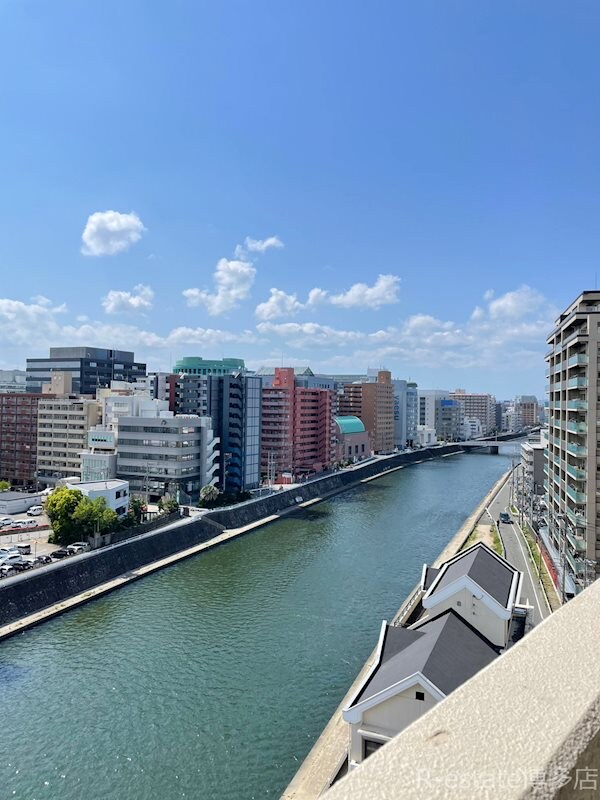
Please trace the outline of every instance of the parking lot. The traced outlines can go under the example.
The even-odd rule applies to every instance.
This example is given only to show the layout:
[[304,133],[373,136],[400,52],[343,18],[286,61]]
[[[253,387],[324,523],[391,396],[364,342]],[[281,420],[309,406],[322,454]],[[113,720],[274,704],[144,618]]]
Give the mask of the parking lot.
[[[59,546],[48,542],[48,538],[51,532],[46,514],[31,516],[25,513],[17,514],[0,514],[0,519],[9,520],[13,523],[23,520],[35,521],[37,527],[21,528],[7,524],[0,527],[0,579],[14,575],[26,570],[42,566],[51,553],[60,550]],[[8,563],[3,565],[2,562],[10,549],[20,555],[21,559],[12,564]],[[14,559],[8,559],[9,563]]]

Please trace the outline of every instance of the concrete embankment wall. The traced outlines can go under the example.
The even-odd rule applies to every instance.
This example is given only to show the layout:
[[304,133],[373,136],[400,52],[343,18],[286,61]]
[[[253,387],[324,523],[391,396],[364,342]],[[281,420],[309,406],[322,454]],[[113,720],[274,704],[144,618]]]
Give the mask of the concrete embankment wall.
[[343,470],[299,486],[291,490],[278,492],[272,495],[231,509],[217,510],[206,515],[206,517],[228,528],[242,527],[253,523],[260,519],[278,514],[298,504],[298,497],[303,502],[327,496],[347,489],[363,480],[412,463],[438,458],[445,455],[461,452],[460,445],[448,445],[432,449],[425,449],[414,452],[394,455],[382,460],[380,459],[368,462],[351,470]]
[[0,626],[34,613],[46,607],[59,603],[67,598],[83,593],[97,585],[108,582],[141,566],[211,539],[220,532],[218,528],[202,520],[188,521],[176,527],[152,532],[130,539],[120,544],[86,553],[3,581],[0,587]]
[[358,484],[363,480],[418,461],[429,460],[461,451],[458,445],[449,446],[392,456],[387,459],[370,462],[356,469],[341,471],[292,489],[233,508],[218,510],[193,520],[187,519],[173,525],[132,537],[131,531],[124,532],[125,541],[95,550],[3,581],[0,585],[0,627],[29,616],[76,596],[85,602],[87,592],[141,567],[214,539],[225,529],[234,529],[231,535],[237,535],[237,529],[253,525],[265,518],[274,518],[302,502],[326,497]]

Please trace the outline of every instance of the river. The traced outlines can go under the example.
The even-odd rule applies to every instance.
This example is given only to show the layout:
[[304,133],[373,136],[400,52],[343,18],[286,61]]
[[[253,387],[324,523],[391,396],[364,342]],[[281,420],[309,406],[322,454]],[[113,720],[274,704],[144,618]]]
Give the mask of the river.
[[187,560],[4,642],[0,647],[0,800],[11,798],[65,800],[131,800],[193,798],[204,800],[278,799],[376,643],[381,619],[390,618],[419,579],[423,562],[433,560],[509,464],[508,456],[457,455],[418,465],[385,476],[195,558]]

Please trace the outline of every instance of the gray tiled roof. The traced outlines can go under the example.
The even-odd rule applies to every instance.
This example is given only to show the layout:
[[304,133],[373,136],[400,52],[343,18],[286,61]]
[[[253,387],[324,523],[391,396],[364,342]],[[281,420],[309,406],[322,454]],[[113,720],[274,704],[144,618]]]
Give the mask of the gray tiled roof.
[[467,575],[506,609],[510,593],[510,589],[516,570],[498,558],[488,549],[482,546],[476,546],[447,566],[435,588],[433,594],[458,579]]
[[427,591],[439,573],[441,569],[427,565],[425,570],[424,583],[423,589]]
[[453,610],[449,610],[413,629],[387,626],[380,664],[355,700],[353,705],[371,697],[419,671],[446,695],[462,684],[498,656],[498,650],[476,630]]

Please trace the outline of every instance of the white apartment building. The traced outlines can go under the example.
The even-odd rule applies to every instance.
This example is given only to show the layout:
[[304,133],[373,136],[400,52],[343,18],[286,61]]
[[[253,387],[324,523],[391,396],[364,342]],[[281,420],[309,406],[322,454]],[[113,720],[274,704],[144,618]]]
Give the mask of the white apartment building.
[[600,291],[585,291],[560,315],[547,341],[550,347],[546,354],[549,400],[547,480],[546,479],[550,555],[565,563],[565,584],[570,577],[576,593],[600,572],[599,504],[600,480],[598,476],[598,460],[600,456],[598,423],[599,415],[598,378],[600,366]]
[[219,452],[218,445],[219,439],[214,436],[211,418],[194,415],[175,415],[169,411],[163,411],[155,417],[143,416],[122,416],[117,419],[117,475],[129,481],[132,492],[143,496],[152,502],[167,494],[187,503],[198,501],[201,486],[216,484]]
[[465,416],[463,420],[463,435],[466,440],[476,439],[483,435],[483,429],[480,420],[476,417]]
[[99,423],[101,410],[100,405],[96,400],[79,398],[64,397],[59,399],[40,399],[38,406],[37,445],[37,477],[39,484],[45,487],[56,485],[57,481],[74,476],[81,477],[81,453],[86,446],[89,429]]
[[496,428],[495,413],[496,402],[495,397],[489,394],[473,393],[468,393],[463,389],[457,389],[449,394],[450,398],[457,401],[461,404],[464,417],[476,417],[481,423],[483,436],[491,433]]
[[435,429],[436,423],[436,401],[450,399],[450,394],[447,390],[431,389],[422,389],[418,388],[418,411],[417,424],[420,426],[425,426],[429,428]]

